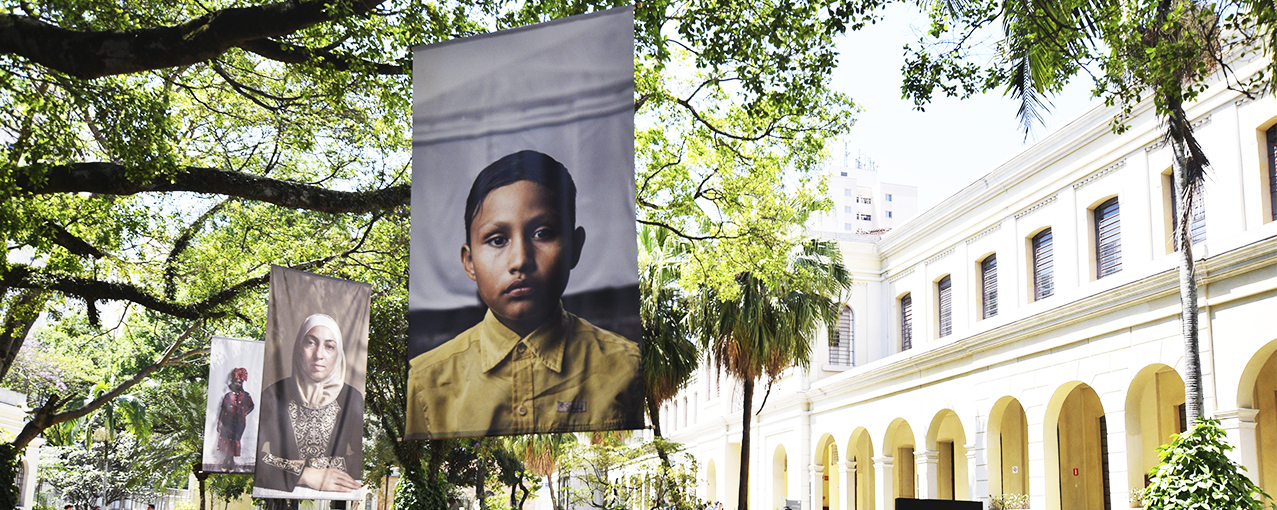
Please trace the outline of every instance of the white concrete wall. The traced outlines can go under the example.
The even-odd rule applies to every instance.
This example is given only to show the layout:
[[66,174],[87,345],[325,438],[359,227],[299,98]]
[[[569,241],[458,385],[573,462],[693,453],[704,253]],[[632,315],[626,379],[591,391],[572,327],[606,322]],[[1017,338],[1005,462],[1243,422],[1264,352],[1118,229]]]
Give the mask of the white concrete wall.
[[[1128,426],[1173,418],[1175,395],[1144,398],[1150,374],[1184,377],[1175,255],[1166,242],[1169,226],[1164,173],[1170,166],[1170,149],[1162,144],[1160,126],[1147,106],[1136,110],[1129,132],[1115,136],[1108,127],[1115,110],[1100,108],[1086,113],[932,209],[879,238],[837,235],[857,284],[847,303],[855,313],[855,367],[829,367],[827,338],[816,336],[812,370],[792,373],[774,387],[765,407],[755,418],[750,467],[750,508],[775,509],[777,498],[773,482],[775,451],[783,446],[788,464],[786,493],[809,508],[822,497],[821,437],[831,437],[837,447],[841,492],[834,508],[849,510],[855,499],[846,497],[851,473],[874,473],[872,508],[891,508],[892,474],[914,468],[916,492],[928,496],[949,492],[937,439],[955,443],[953,493],[988,501],[991,477],[1001,473],[989,416],[1012,397],[1023,407],[1027,430],[1024,449],[1030,500],[1034,509],[1061,509],[1060,483],[1073,475],[1070,466],[1061,466],[1060,449],[1098,456],[1099,430],[1083,422],[1095,443],[1057,442],[1056,428],[1071,391],[1094,391],[1107,427],[1108,495],[1113,508],[1128,508],[1128,490],[1140,488],[1149,453],[1166,427]],[[1215,84],[1188,111],[1212,165],[1205,196],[1207,241],[1193,248],[1198,264],[1202,372],[1207,413],[1221,418],[1237,450],[1232,453],[1270,493],[1277,493],[1277,454],[1263,452],[1263,445],[1277,444],[1277,425],[1263,421],[1270,383],[1259,377],[1277,351],[1277,331],[1265,325],[1277,306],[1277,223],[1272,222],[1267,186],[1264,131],[1277,122],[1277,101],[1270,98],[1249,99]],[[697,420],[667,433],[702,460],[716,463],[718,499],[734,503],[735,489],[729,451],[740,446],[740,412],[731,411],[728,378],[721,396],[691,400]],[[1122,271],[1096,280],[1091,208],[1114,195],[1121,205]],[[1029,238],[1048,226],[1054,235],[1054,296],[1033,301]],[[992,253],[998,257],[998,315],[980,318],[979,261]],[[953,281],[953,334],[937,336],[936,281],[947,274]],[[899,353],[899,296],[913,295],[913,349]],[[860,430],[870,439],[872,452],[851,467],[853,433]],[[899,459],[892,445],[904,443],[902,423],[910,429],[915,458]],[[1236,65],[1242,77],[1256,70],[1259,64]],[[702,378],[688,390],[709,391]],[[1086,499],[1097,505],[1093,486]]]

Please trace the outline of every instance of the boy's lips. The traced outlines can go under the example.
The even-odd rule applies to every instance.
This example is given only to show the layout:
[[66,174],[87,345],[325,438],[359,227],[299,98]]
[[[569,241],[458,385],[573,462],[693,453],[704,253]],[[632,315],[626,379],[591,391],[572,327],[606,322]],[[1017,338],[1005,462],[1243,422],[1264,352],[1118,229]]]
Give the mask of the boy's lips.
[[535,286],[530,282],[526,280],[519,280],[508,286],[503,293],[507,296],[517,298],[529,296],[535,292]]

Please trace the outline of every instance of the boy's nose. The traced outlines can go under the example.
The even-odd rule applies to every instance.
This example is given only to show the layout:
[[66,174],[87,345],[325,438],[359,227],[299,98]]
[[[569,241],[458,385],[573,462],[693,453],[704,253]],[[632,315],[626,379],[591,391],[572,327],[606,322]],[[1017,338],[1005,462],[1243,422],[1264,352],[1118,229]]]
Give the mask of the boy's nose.
[[533,243],[524,239],[511,240],[512,245],[510,265],[510,273],[529,272],[535,268],[535,259]]

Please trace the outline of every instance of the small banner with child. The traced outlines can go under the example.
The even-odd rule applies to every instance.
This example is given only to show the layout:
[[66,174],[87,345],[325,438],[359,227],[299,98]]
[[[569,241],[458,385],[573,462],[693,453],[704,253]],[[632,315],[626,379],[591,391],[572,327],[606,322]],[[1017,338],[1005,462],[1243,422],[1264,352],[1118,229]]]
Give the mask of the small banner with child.
[[636,429],[644,426],[634,188],[633,8],[627,7],[414,49],[413,166],[410,252],[407,439],[431,439],[537,433]]

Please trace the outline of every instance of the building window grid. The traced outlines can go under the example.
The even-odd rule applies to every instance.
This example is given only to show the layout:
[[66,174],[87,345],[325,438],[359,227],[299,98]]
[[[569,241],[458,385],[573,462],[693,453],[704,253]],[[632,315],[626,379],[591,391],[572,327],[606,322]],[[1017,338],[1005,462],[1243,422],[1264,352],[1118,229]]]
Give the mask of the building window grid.
[[[1191,243],[1195,245],[1206,242],[1206,214],[1201,187],[1194,192],[1191,212],[1190,235]],[[1170,237],[1175,250],[1177,251],[1179,246],[1174,240],[1178,230],[1179,219],[1177,195],[1174,190],[1174,184],[1172,182],[1167,186],[1170,202],[1172,233]],[[1171,176],[1172,181],[1175,177]]]
[[849,307],[844,306],[840,313],[834,337],[830,343],[829,363],[832,365],[849,366],[853,365],[854,353],[854,318]]
[[908,293],[900,298],[901,344],[901,351],[912,349],[912,303],[911,294]]
[[981,262],[981,285],[982,307],[982,318],[986,319],[996,316],[998,312],[997,289],[997,262],[996,255],[991,255]]
[[950,276],[946,276],[937,281],[938,317],[939,326],[938,329],[938,337],[941,338],[952,334],[952,282]]
[[1040,300],[1053,295],[1053,237],[1051,228],[1047,228],[1033,237],[1032,241],[1033,259],[1034,300]]
[[1120,210],[1118,198],[1114,197],[1097,206],[1094,211],[1094,223],[1096,246],[1096,278],[1099,279],[1121,271],[1122,267],[1120,223]]
[[1267,145],[1267,169],[1270,199],[1271,221],[1277,221],[1277,125],[1269,128],[1266,133]]

